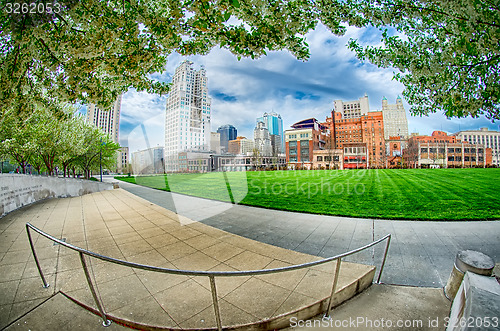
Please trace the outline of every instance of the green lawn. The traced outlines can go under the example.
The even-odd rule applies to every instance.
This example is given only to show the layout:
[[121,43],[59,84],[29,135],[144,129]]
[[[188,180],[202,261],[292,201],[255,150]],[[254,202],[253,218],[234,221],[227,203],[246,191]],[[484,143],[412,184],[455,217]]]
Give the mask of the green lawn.
[[226,179],[223,173],[193,174],[177,174],[162,176],[115,177],[121,180],[159,189],[201,197],[225,201],[233,200],[240,204],[285,210],[322,214],[361,217],[399,219],[438,220],[473,220],[500,219],[500,169],[432,169],[374,170],[330,170],[255,172],[236,172],[226,173]]

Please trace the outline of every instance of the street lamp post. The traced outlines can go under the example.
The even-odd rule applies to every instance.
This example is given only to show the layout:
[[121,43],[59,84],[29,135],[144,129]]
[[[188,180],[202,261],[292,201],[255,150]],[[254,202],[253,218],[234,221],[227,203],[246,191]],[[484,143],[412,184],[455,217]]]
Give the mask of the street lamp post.
[[100,140],[100,180],[102,183],[102,145],[103,147],[102,137]]
[[100,180],[102,183],[102,148],[101,146],[100,153]]

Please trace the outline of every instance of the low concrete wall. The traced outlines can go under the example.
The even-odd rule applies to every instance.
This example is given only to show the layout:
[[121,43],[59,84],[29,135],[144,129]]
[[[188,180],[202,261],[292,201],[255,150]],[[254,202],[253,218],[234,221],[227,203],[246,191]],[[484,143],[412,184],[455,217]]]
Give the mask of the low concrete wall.
[[500,285],[495,278],[476,274],[472,272],[467,271],[451,306],[450,317],[447,323],[446,331],[486,330],[500,330]]
[[96,192],[113,189],[114,185],[109,183],[104,183],[86,180],[70,178],[64,178],[37,176],[17,174],[0,174],[0,217],[14,210],[37,201],[49,198],[74,197]]

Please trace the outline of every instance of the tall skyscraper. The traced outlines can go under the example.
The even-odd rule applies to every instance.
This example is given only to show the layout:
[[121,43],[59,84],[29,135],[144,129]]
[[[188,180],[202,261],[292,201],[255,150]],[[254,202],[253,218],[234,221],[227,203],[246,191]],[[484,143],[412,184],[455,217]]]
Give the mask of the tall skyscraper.
[[261,156],[272,156],[272,148],[270,135],[268,130],[264,122],[257,122],[257,125],[254,130],[254,141],[255,147],[259,152]]
[[211,99],[208,94],[206,71],[203,66],[197,72],[193,67],[193,62],[185,60],[177,67],[172,80],[172,85],[166,103],[165,130],[165,165],[167,171],[179,171],[178,158],[178,153],[186,150],[208,151],[210,147],[210,129],[211,107]]
[[367,114],[369,110],[369,103],[367,94],[363,95],[365,96],[359,98],[359,100],[353,101],[349,101],[345,102],[341,100],[334,100],[334,108],[335,112],[339,112],[342,114],[342,118],[347,119],[354,118],[358,118],[362,116]]
[[[284,138],[283,121],[280,115],[274,112],[269,113],[265,113],[262,117],[258,117],[256,122],[263,122],[268,130],[270,135],[278,135],[280,138],[280,142],[279,153],[284,153],[285,142]],[[273,148],[275,148],[274,146],[273,144]]]
[[225,124],[227,125],[220,126],[217,131],[220,135],[220,141],[221,151],[224,152],[228,152],[228,142],[231,140],[235,140],[237,137],[237,129],[233,126],[229,124]]
[[408,123],[405,110],[402,101],[401,97],[396,98],[396,104],[389,104],[385,96],[382,100],[382,109],[384,124],[384,139],[390,139],[390,137],[400,137],[406,139],[408,138]]
[[119,143],[119,124],[121,108],[121,94],[117,99],[112,109],[106,110],[102,110],[97,108],[95,104],[89,104],[87,109],[86,118],[87,123],[90,123],[102,129],[105,133],[109,134],[113,142]]

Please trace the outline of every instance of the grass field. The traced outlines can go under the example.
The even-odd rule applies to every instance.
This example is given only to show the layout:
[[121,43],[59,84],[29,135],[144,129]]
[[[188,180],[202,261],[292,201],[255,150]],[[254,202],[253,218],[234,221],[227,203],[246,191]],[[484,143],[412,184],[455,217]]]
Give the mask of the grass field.
[[243,172],[196,174],[180,174],[152,176],[124,177],[115,177],[121,180],[159,189],[201,197],[225,201],[234,201],[241,204],[284,210],[322,214],[358,217],[425,220],[477,220],[500,219],[500,169],[428,169],[380,170],[319,170],[259,172]]

